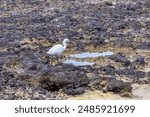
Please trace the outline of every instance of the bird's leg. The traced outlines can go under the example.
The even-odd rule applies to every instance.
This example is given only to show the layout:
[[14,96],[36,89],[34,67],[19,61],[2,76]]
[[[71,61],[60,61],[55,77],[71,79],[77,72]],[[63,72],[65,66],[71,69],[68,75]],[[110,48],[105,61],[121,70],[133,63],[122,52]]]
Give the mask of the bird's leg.
[[59,62],[59,56],[56,56],[57,65]]
[[60,63],[62,58],[62,55],[59,55],[57,58],[57,63]]
[[60,61],[61,63],[64,59],[64,56],[62,55],[60,55],[59,63]]
[[58,56],[58,63],[60,63],[61,56]]
[[62,55],[61,54],[60,59],[61,62],[65,60],[64,57],[64,55]]
[[52,66],[52,62],[53,56],[50,56],[50,63]]
[[55,61],[54,55],[52,55],[52,59],[51,64],[52,64],[52,66]]
[[56,56],[57,63],[57,65],[59,61],[58,60],[58,56]]
[[54,61],[56,62],[55,65],[57,63],[58,65],[58,56],[56,55],[54,59]]
[[54,63],[58,63],[58,59],[57,54],[56,56],[55,54],[53,59]]
[[60,63],[61,57],[62,56],[58,56],[58,63]]

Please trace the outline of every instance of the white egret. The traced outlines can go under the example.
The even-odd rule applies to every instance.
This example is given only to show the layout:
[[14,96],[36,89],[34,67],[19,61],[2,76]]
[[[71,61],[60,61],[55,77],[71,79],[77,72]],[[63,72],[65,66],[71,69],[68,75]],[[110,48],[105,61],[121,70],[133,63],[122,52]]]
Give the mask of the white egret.
[[[67,46],[68,42],[69,42],[71,41],[67,38],[66,37],[63,41],[63,44],[58,44],[49,49],[47,53],[49,55],[52,57],[51,64],[53,60],[53,56],[61,57],[62,53],[63,53]],[[57,57],[57,61],[58,63],[58,59]]]

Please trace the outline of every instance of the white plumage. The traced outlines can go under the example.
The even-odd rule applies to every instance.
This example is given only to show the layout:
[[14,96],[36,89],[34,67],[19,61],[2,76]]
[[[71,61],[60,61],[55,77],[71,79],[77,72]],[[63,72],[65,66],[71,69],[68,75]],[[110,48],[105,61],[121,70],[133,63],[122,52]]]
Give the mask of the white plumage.
[[63,45],[59,44],[56,45],[52,47],[52,48],[48,50],[47,54],[51,55],[55,55],[59,56],[63,53],[65,49]]
[[57,57],[62,55],[62,54],[66,48],[68,43],[69,41],[70,43],[70,40],[66,38],[63,40],[63,45],[59,44],[56,45],[49,49],[47,53],[48,54],[52,56],[57,56]]

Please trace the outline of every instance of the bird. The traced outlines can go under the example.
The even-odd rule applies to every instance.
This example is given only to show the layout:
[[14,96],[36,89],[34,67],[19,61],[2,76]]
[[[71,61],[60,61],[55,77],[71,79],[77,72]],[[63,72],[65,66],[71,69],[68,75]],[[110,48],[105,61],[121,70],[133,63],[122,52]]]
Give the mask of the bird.
[[61,57],[67,46],[70,41],[68,38],[66,38],[63,40],[63,44],[59,44],[55,45],[48,50],[47,53],[47,54],[51,56],[51,65],[53,61],[53,58],[54,56],[58,58],[56,59],[58,63],[59,62],[58,57]]

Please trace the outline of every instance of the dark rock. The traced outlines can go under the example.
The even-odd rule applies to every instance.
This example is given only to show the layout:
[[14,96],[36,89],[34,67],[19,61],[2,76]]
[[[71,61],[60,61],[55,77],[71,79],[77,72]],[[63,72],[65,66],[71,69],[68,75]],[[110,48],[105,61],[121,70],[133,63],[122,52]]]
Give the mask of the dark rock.
[[69,31],[67,35],[66,33],[66,38],[67,36],[70,40],[70,38],[75,38],[76,36],[79,37],[79,33],[75,31],[71,31],[70,33]]
[[8,80],[7,85],[9,85],[11,87],[16,87],[17,80],[14,78],[10,79],[9,78],[9,82]]
[[79,51],[84,51],[85,46],[83,42],[77,42],[77,43],[76,47],[77,46],[76,50]]
[[[132,1],[132,0],[121,2],[117,1],[115,5],[110,1],[103,1],[93,4],[84,0],[63,0],[57,1],[51,0],[51,2],[48,0],[1,0],[0,4],[0,13],[4,15],[0,16],[0,72],[0,99],[45,99],[47,94],[47,90],[54,91],[61,89],[68,94],[74,95],[83,93],[85,88],[91,85],[96,88],[107,92],[106,87],[110,82],[116,81],[115,78],[106,78],[105,80],[99,76],[89,84],[89,79],[85,74],[90,73],[96,74],[103,73],[100,75],[108,75],[112,77],[118,75],[123,75],[129,78],[132,78],[140,82],[141,78],[150,78],[149,71],[148,73],[138,70],[138,67],[134,63],[144,66],[147,60],[139,56],[132,64],[125,55],[119,53],[111,58],[110,59],[123,64],[127,69],[121,68],[118,70],[111,65],[104,66],[99,69],[98,73],[94,72],[95,66],[92,68],[69,66],[61,63],[54,66],[49,64],[49,58],[45,54],[50,42],[51,43],[58,42],[57,39],[67,37],[77,42],[77,50],[84,51],[85,47],[91,45],[95,47],[103,46],[106,47],[112,42],[119,47],[150,50],[149,35],[148,29],[150,25],[150,23],[147,19],[149,15],[149,8],[150,4],[149,0],[139,1]],[[13,92],[19,90],[24,91],[27,97],[16,96],[8,89],[11,87]],[[108,85],[110,90],[116,90],[112,85]],[[117,81],[119,85],[115,87],[121,87],[123,83]],[[148,83],[147,81],[143,79],[143,83]],[[16,10],[19,8],[25,10]],[[6,92],[7,89],[11,92]],[[49,7],[53,6],[52,9]],[[72,47],[68,47],[68,49]]]
[[113,30],[117,30],[124,29],[127,27],[128,27],[128,23],[126,22],[117,22],[113,25],[112,29],[113,27]]
[[82,87],[78,87],[80,88],[64,88],[63,90],[66,94],[71,95],[79,95],[84,93],[85,91],[86,90]]
[[38,5],[42,2],[38,0],[31,1],[33,0],[25,0],[27,1],[22,1],[22,3],[27,4],[34,5]]
[[140,22],[135,20],[131,20],[130,23],[130,27],[131,25],[133,29],[136,30],[140,30],[141,28],[141,23]]
[[18,74],[16,77],[21,80],[24,80],[31,79],[32,76],[30,74],[26,73],[21,73],[23,74]]
[[95,77],[91,79],[90,80],[91,83],[90,84],[94,86],[98,85],[99,83],[100,85],[100,77]]
[[127,41],[125,39],[121,38],[117,38],[114,42],[114,46],[123,47],[124,47],[125,43],[127,43]]
[[0,78],[0,90],[1,90],[3,86],[3,82]]
[[138,8],[136,6],[132,4],[128,4],[127,6],[127,10],[132,11],[134,11]]
[[114,4],[111,2],[107,2],[109,1],[105,2],[106,6],[112,6]]
[[35,87],[34,89],[33,87],[33,92],[38,92],[40,94],[46,95],[47,94],[47,90],[41,87]]
[[77,69],[71,65],[65,65],[62,67],[63,66],[58,66],[56,67],[51,71],[48,70],[41,74],[40,79],[41,86],[49,91],[58,91],[60,89],[67,87],[72,87],[76,86],[80,87],[85,86],[89,83],[89,80],[85,73],[85,72],[81,71],[83,70],[78,70],[79,68]]
[[15,94],[10,94],[9,96],[9,100],[15,100],[16,98]]
[[99,76],[95,76],[92,78],[90,78],[90,84],[87,86],[92,90],[96,90],[94,89],[98,90],[102,90],[102,86],[100,84],[100,77]]
[[148,82],[149,84],[150,82],[150,70],[147,74]]
[[143,66],[145,65],[145,58],[142,56],[140,56],[136,58],[135,63]]
[[16,88],[17,86],[23,88],[21,89],[26,89],[27,85],[25,81],[23,81],[17,80],[16,84]]
[[92,40],[91,38],[93,46],[96,47],[103,45],[104,45],[106,44],[105,40],[107,40],[103,37],[92,37]]
[[123,65],[127,67],[127,66],[131,65],[131,62],[125,57],[126,56],[121,53],[119,53],[114,55],[113,55],[108,58],[115,61],[115,62],[119,62],[123,63]]
[[109,65],[105,65],[107,66],[104,66],[101,68],[103,72],[107,75],[115,75],[116,70],[114,66]]
[[[11,17],[1,17],[0,20],[0,22],[7,23],[15,23],[17,20],[15,18]],[[7,34],[8,34],[8,33],[7,32]]]
[[[118,46],[118,47],[125,47],[125,48],[129,48],[129,47],[134,49],[137,49],[138,43],[136,43],[136,42],[132,41],[132,39],[131,40],[128,38],[128,40],[126,40],[124,37],[118,38],[113,43],[114,46]],[[129,37],[129,36],[128,36]],[[132,38],[132,37],[131,38]]]
[[132,90],[132,88],[130,83],[124,82],[120,80],[113,80],[110,82],[109,83],[107,86],[107,90],[110,91],[114,92],[115,93],[129,92],[133,91]]
[[10,96],[5,94],[1,95],[0,96],[0,100],[11,100],[9,99],[10,97]]
[[[15,81],[14,83],[13,81],[15,80],[14,75],[13,73],[8,71],[5,69],[4,68],[2,72],[0,72],[0,81],[2,86],[4,86],[8,83],[9,83],[11,84],[9,85],[14,85]],[[12,83],[10,83],[11,81],[12,81]]]
[[37,64],[31,64],[28,69],[31,70],[37,70]]
[[120,81],[122,80],[117,80],[116,77],[101,77],[100,80],[100,84],[98,84],[102,86],[102,90],[105,92],[106,92],[110,91],[114,93],[118,93],[131,92],[132,90],[131,84],[126,82]]
[[147,78],[148,76],[150,79],[150,70],[147,74]]
[[138,47],[139,49],[143,49],[150,50],[150,42],[141,42]]
[[145,72],[141,71],[137,71],[132,69],[128,69],[126,70],[125,71],[125,75],[129,77],[140,78],[144,78],[145,76]]
[[119,75],[124,75],[130,78],[139,79],[140,78],[144,78],[146,75],[146,73],[142,71],[137,70],[133,68],[127,68],[122,70],[118,70],[115,72]]

